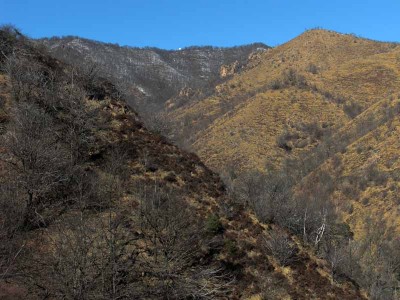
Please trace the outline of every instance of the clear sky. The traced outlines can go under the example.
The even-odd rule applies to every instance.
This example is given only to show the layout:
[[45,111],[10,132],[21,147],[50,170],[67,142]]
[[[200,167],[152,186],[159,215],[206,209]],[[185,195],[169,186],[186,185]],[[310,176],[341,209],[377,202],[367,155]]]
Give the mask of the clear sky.
[[75,35],[101,41],[133,46],[154,46],[170,49],[194,45],[230,46],[255,42],[263,42],[272,46],[284,43],[307,29],[321,27],[345,33],[353,33],[372,39],[400,42],[400,0],[193,0],[0,0],[0,24],[14,24],[24,33],[33,38],[56,36]]

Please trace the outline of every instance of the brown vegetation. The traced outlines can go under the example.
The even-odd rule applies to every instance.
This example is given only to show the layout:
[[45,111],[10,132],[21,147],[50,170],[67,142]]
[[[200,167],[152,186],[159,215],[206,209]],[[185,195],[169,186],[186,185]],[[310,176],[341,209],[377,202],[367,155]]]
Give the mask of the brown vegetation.
[[[1,45],[12,46],[10,51],[2,47],[5,57],[1,62],[6,72],[4,79],[9,87],[7,102],[2,108],[7,117],[1,138],[0,215],[0,296],[29,299],[41,298],[64,299],[237,299],[259,294],[278,299],[285,297],[300,299],[319,298],[357,299],[362,297],[357,287],[349,282],[341,284],[333,283],[321,273],[329,274],[330,267],[313,257],[287,232],[283,238],[269,239],[268,229],[239,203],[230,197],[219,177],[205,166],[196,155],[185,152],[167,142],[165,138],[147,131],[134,112],[128,108],[113,85],[96,76],[92,76],[50,58],[44,51],[33,46],[13,29],[0,30]],[[292,255],[287,255],[284,248],[288,244],[299,249]],[[283,196],[269,189],[271,203]],[[275,210],[264,212],[268,219],[274,218]]]

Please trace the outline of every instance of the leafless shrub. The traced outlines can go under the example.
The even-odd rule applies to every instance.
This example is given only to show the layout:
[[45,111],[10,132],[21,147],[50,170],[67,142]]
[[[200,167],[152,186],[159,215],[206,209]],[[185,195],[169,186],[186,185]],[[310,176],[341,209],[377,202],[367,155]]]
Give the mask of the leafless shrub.
[[259,219],[264,222],[270,223],[280,222],[287,218],[289,206],[288,204],[292,198],[292,193],[291,189],[292,179],[284,174],[276,171],[269,171],[266,175],[259,172],[252,172],[239,176],[235,182],[233,194],[239,202],[245,203],[249,204]]
[[146,121],[146,125],[148,125],[150,130],[151,130],[169,139],[173,138],[172,129],[172,124],[168,121],[166,115],[165,117],[162,113],[158,113],[156,114],[152,114]]
[[291,68],[287,70],[286,70],[282,73],[280,77],[270,82],[268,86],[269,89],[277,90],[293,86],[300,88],[306,88],[308,85],[304,76],[300,74],[295,70]]
[[276,229],[269,232],[269,236],[265,238],[265,243],[267,251],[274,257],[277,259],[282,266],[287,266],[294,262],[296,259],[297,248],[294,243],[290,238],[285,232],[281,230]]
[[37,62],[29,59],[29,57],[20,56],[12,55],[14,56],[9,56],[5,62],[4,67],[5,71],[9,77],[12,85],[12,91],[14,99],[18,101],[31,101],[35,100],[39,101],[42,99],[46,98],[46,88],[49,84],[50,77],[48,75],[47,70],[44,66]]
[[15,187],[0,180],[0,280],[16,277],[20,275],[18,270],[16,268],[16,263],[24,248],[24,241],[19,236],[19,230],[23,223],[24,207],[20,202],[17,196],[17,191]]
[[308,135],[314,140],[321,140],[325,133],[326,129],[323,128],[322,125],[317,122],[313,122],[309,123],[303,123],[298,126],[300,130]]
[[285,87],[284,83],[281,80],[277,79],[275,80],[274,80],[269,84],[269,88],[271,88],[273,90],[277,90],[281,89]]
[[283,72],[283,82],[288,86],[295,86],[301,88],[305,88],[307,85],[307,83],[304,76],[300,74],[295,70],[291,68]]
[[17,28],[11,25],[2,25],[0,28],[0,65],[12,55],[21,50],[20,48],[26,41],[25,37],[23,36]]

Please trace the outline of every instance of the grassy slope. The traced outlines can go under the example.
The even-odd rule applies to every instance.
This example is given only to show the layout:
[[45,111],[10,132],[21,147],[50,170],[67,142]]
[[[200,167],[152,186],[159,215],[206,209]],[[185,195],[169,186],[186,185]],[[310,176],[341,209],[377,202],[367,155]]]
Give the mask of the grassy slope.
[[[243,168],[262,168],[267,161],[277,162],[288,154],[276,146],[275,139],[296,122],[311,123],[317,120],[320,125],[324,123],[336,127],[344,126],[350,119],[343,113],[343,105],[350,100],[355,101],[364,108],[381,99],[400,91],[399,78],[399,54],[400,48],[388,43],[381,43],[321,30],[312,30],[281,46],[262,53],[259,59],[250,63],[247,70],[235,75],[231,80],[217,87],[214,95],[188,107],[183,107],[171,113],[170,117],[178,122],[184,122],[196,129],[197,124],[206,123],[194,132],[193,148],[210,167],[221,170],[228,158],[237,159]],[[294,87],[277,92],[268,88],[273,81],[281,78],[283,72],[291,68],[305,78],[308,84],[306,88]],[[309,65],[314,65],[317,69],[316,75],[308,71]]]
[[[366,231],[366,221],[369,217],[373,220],[384,220],[386,224],[386,232],[393,230],[400,233],[400,216],[398,190],[399,192],[400,160],[399,150],[400,146],[400,117],[396,114],[380,122],[374,121],[377,125],[370,131],[358,138],[349,145],[343,153],[337,153],[335,159],[329,159],[309,176],[317,176],[321,170],[327,171],[334,179],[335,185],[335,190],[333,197],[341,209],[343,217],[351,226],[356,238],[363,238]],[[345,125],[337,135],[338,139],[344,133],[354,132],[371,122],[371,116],[375,116],[375,120],[382,120],[388,108],[398,106],[400,100],[395,98],[391,100],[383,100],[372,106],[354,120]]]
[[[276,138],[286,130],[294,130],[295,125],[304,122],[322,124],[335,127],[344,124],[347,120],[346,115],[333,104],[327,101],[318,93],[291,88],[278,91],[269,91],[258,94],[229,114],[218,119],[203,133],[199,137],[194,146],[200,156],[211,166],[221,170],[227,162],[235,162],[235,165],[245,168],[251,168],[262,169],[269,160],[273,157],[273,163],[277,163],[287,156],[287,151],[276,146]],[[293,154],[308,148],[312,143],[306,133],[298,133],[302,136],[299,140],[307,142],[306,146],[295,149]]]
[[339,93],[345,99],[352,99],[366,108],[377,101],[394,93],[396,94],[400,92],[400,47],[396,47],[388,52],[379,54],[372,55],[346,62],[323,73],[321,77],[316,79],[317,86],[321,86],[322,90],[328,91],[334,94]]

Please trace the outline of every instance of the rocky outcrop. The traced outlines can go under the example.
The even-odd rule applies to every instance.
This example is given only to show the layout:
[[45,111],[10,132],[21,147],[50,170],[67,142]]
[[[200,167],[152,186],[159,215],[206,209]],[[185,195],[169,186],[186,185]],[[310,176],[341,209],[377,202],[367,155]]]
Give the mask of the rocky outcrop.
[[225,65],[221,66],[220,71],[220,76],[221,78],[225,78],[231,76],[237,72],[239,70],[240,66],[239,62],[237,61],[234,62],[234,63],[227,65]]

